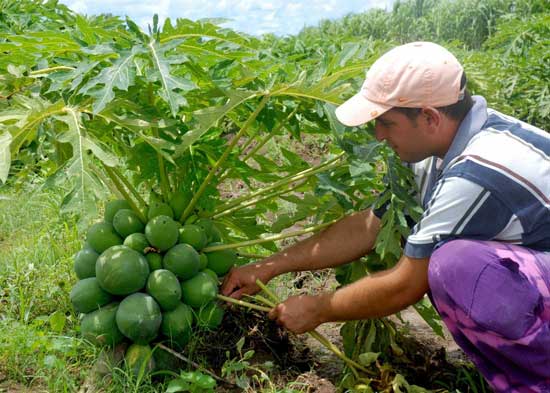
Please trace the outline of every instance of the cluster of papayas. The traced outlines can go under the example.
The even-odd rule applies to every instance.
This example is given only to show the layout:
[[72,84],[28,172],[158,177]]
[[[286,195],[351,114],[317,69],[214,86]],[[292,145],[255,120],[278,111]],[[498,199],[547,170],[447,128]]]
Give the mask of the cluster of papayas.
[[[115,200],[107,203],[102,221],[94,224],[88,229],[84,248],[74,256],[74,270],[79,280],[72,289],[70,296],[73,306],[77,313],[82,314],[81,325],[82,336],[97,345],[114,345],[127,339],[133,344],[128,348],[125,358],[130,367],[137,368],[144,359],[151,359],[151,343],[158,341],[168,341],[174,348],[183,349],[192,336],[194,328],[212,330],[217,328],[222,322],[224,311],[216,299],[220,280],[238,261],[236,252],[232,249],[209,252],[202,251],[209,246],[221,244],[221,235],[214,222],[207,219],[199,219],[192,224],[182,225],[173,218],[181,216],[184,199],[175,194],[170,203],[152,202],[146,211],[147,221],[143,223],[125,200]],[[150,363],[146,366],[151,369],[155,365]]]

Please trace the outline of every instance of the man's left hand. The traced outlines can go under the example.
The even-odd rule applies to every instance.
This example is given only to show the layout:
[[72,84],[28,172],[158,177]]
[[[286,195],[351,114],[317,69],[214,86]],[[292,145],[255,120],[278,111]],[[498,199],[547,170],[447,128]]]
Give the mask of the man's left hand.
[[280,325],[294,333],[299,334],[307,332],[312,330],[322,323],[327,321],[324,311],[326,311],[328,294],[315,296],[303,295],[289,297],[287,300],[279,304],[269,312],[269,318],[276,321]]

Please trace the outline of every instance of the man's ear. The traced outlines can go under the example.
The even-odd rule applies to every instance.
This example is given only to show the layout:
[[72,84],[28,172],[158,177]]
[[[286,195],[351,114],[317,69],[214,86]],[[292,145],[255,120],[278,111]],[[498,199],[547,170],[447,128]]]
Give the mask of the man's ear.
[[436,130],[440,125],[442,120],[442,116],[441,114],[436,108],[432,107],[424,107],[421,111],[421,116],[423,116],[423,118],[426,124],[430,129],[431,130]]

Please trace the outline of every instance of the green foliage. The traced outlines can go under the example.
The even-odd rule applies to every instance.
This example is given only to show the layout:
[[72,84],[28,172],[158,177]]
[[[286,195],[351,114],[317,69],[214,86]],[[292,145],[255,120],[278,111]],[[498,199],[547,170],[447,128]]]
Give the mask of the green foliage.
[[[366,69],[382,53],[395,44],[413,40],[432,40],[448,46],[464,63],[471,91],[485,95],[491,106],[546,129],[550,129],[548,9],[546,0],[421,1],[396,2],[391,11],[374,10],[305,29],[296,37],[256,39],[222,28],[211,21],[168,20],[160,27],[156,18],[148,35],[133,22],[106,15],[87,17],[75,14],[56,1],[0,0],[0,154],[0,181],[20,188],[26,181],[47,178],[42,188],[62,187],[64,196],[59,202],[63,216],[85,228],[109,195],[127,200],[129,207],[139,218],[148,215],[145,200],[168,203],[173,195],[183,191],[184,211],[179,206],[176,220],[191,223],[200,218],[213,219],[225,243],[260,240],[242,251],[277,250],[279,244],[262,238],[301,225],[315,226],[372,206],[385,208],[374,254],[340,269],[336,274],[343,285],[370,273],[393,266],[401,254],[402,239],[409,233],[407,218],[414,220],[420,215],[411,174],[386,147],[374,140],[371,126],[349,129],[337,123],[333,108],[359,89]],[[47,235],[34,219],[19,224],[4,216],[0,235],[8,237],[8,253],[0,262],[0,288],[10,320],[26,323],[38,317],[47,318],[53,331],[62,331],[76,325],[67,302],[70,260],[58,244],[66,245],[74,253],[80,248],[77,231],[56,221],[54,235]],[[346,351],[370,364],[377,352],[383,361],[396,352],[391,329],[384,319],[343,328]],[[282,146],[273,142],[289,136],[299,144],[306,134],[329,136],[335,143],[328,146],[320,163],[312,163],[297,153],[294,143]],[[247,354],[225,368],[245,386]],[[434,310],[423,302],[415,306],[437,333],[439,327]],[[24,230],[37,234],[17,247],[10,243]],[[394,390],[416,389],[395,376]],[[230,194],[235,183],[242,187],[237,198]],[[181,379],[191,387],[196,382],[191,375]],[[45,278],[59,285],[42,285]],[[16,209],[24,209],[28,202],[22,201]],[[20,247],[33,249],[32,256]],[[62,272],[54,278],[49,271]]]
[[181,372],[178,378],[171,381],[167,386],[166,393],[186,392],[195,393],[207,393],[214,392],[214,389],[217,385],[215,380],[210,376],[200,372],[201,371],[184,371],[186,372]]

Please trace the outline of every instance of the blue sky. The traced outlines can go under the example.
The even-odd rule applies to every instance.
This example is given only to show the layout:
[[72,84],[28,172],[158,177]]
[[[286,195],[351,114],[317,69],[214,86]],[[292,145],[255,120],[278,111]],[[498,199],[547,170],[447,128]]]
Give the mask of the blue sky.
[[392,0],[294,0],[286,1],[266,0],[262,1],[246,0],[161,0],[149,1],[127,0],[61,0],[60,2],[77,12],[88,15],[106,13],[129,17],[144,28],[152,21],[152,16],[156,13],[162,21],[167,17],[174,19],[180,17],[194,20],[204,18],[214,18],[218,17],[227,18],[233,20],[223,25],[249,34],[258,35],[265,33],[273,33],[279,35],[296,34],[305,26],[315,26],[320,20],[338,18],[349,13],[356,13],[365,11],[371,8],[391,9]]

